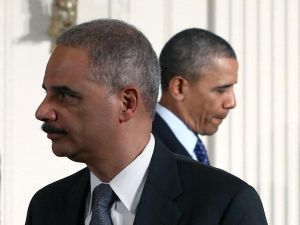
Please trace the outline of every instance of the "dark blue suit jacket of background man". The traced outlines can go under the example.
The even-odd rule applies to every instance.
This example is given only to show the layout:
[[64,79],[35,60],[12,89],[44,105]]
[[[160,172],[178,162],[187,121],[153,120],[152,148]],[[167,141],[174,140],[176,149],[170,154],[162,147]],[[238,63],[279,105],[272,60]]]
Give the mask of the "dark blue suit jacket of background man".
[[158,113],[156,113],[152,125],[152,132],[154,135],[156,137],[170,150],[175,153],[178,154],[186,156],[191,157],[187,150],[185,148],[180,142],[167,124]]
[[[243,181],[236,177],[224,171],[208,166],[203,165],[193,160],[174,154],[169,151],[156,139],[155,149],[148,170],[147,178],[137,210],[134,225],[227,225],[265,225],[267,224],[262,204],[258,195],[254,189]],[[90,186],[89,175],[89,170],[86,168],[68,177],[51,184],[38,191],[33,197],[29,206],[26,222],[26,225],[84,225],[85,202]]]

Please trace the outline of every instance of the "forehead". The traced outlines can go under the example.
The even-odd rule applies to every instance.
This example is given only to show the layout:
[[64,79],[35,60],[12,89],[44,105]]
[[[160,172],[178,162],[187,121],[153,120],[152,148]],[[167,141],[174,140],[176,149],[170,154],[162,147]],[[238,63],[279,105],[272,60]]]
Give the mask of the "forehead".
[[199,83],[206,83],[204,82],[227,84],[233,84],[237,82],[238,76],[238,63],[236,59],[232,58],[217,58],[213,60],[213,64],[210,66],[204,71],[203,72],[199,78]]
[[75,48],[61,45],[58,45],[53,52],[48,62],[45,73],[44,82],[57,80],[61,82],[69,80],[76,80],[87,79],[88,77],[89,60],[88,59],[87,50],[79,48]]

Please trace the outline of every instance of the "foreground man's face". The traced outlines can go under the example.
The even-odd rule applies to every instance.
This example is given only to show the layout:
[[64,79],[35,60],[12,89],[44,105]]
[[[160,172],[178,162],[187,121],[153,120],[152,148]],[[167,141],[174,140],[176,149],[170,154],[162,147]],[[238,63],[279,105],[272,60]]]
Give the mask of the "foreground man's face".
[[[88,73],[89,63],[87,53],[84,49],[75,48],[58,45],[49,60],[46,70],[43,85],[47,95],[36,111],[36,118],[44,122],[43,130],[48,134],[47,136],[52,142],[52,148],[54,153],[58,156],[65,156],[75,161],[85,162],[90,157],[100,149],[108,149],[107,145],[113,137],[115,127],[117,122],[116,95],[108,95],[108,90],[102,85],[88,79]],[[104,157],[109,152],[102,151]]]

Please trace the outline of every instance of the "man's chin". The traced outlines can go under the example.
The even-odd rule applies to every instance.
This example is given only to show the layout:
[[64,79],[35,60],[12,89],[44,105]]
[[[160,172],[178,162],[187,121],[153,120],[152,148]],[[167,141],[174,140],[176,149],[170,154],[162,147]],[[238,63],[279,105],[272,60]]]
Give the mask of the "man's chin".
[[79,155],[74,152],[74,150],[59,148],[52,146],[52,150],[55,155],[55,156],[60,157],[66,157],[71,160],[75,162],[77,162],[84,163],[84,162],[79,156]]
[[81,163],[85,163],[86,162],[79,157],[77,156],[79,155],[70,155],[65,157],[67,157],[67,158],[75,162]]
[[57,144],[59,143],[52,142],[52,150],[55,155],[59,157],[70,157],[68,156],[72,154],[72,149],[71,151],[69,146],[68,148],[66,147],[61,145],[63,144]]
[[200,132],[198,133],[201,135],[205,135],[210,136],[215,134],[218,130],[218,126],[214,127],[211,127]]
[[66,153],[64,151],[55,149],[56,148],[52,148],[52,150],[55,155],[55,156],[60,157],[68,157]]

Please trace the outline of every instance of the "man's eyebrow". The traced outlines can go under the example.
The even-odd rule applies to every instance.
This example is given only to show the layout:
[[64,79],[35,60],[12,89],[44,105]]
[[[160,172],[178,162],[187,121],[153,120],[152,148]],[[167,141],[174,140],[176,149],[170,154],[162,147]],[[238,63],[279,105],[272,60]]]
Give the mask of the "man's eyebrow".
[[[63,85],[64,86],[54,86],[50,88],[56,93],[62,93],[72,96],[76,97],[80,97],[80,94],[77,92],[73,90],[67,86]],[[45,85],[43,84],[42,83],[42,88],[47,91],[47,89]]]
[[229,88],[235,85],[236,83],[237,85],[237,82],[233,82],[235,83],[221,85],[216,87],[217,88]]
[[79,97],[80,95],[79,93],[73,90],[67,86],[54,86],[50,88],[52,89],[52,90],[57,93],[62,93],[72,96]]

